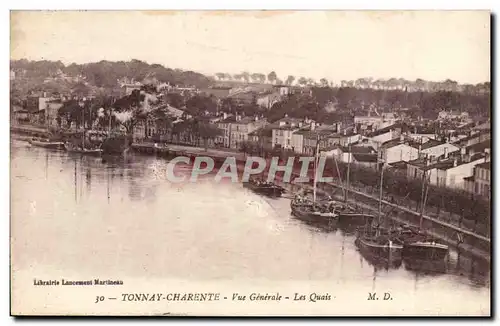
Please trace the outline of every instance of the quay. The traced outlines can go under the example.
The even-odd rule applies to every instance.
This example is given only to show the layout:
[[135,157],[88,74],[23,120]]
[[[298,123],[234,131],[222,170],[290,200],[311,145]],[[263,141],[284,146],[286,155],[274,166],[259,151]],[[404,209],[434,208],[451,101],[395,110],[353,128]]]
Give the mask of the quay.
[[[449,246],[490,263],[491,259],[491,239],[475,232],[424,214],[422,218],[423,220],[423,228],[428,234],[441,240],[448,244]],[[197,156],[206,155],[211,157],[217,162],[228,157],[235,157],[238,162],[244,161],[245,157],[244,153],[237,153],[209,148],[207,152],[202,148],[177,145],[157,146],[150,143],[144,143],[142,144],[132,144],[133,148],[138,151],[144,153],[169,156],[172,155]],[[386,200],[382,199],[382,214],[386,214],[389,209],[392,213],[388,217],[395,222],[403,224],[408,224],[415,227],[419,227],[420,221],[420,213],[412,210],[407,207],[390,202]],[[371,213],[378,213],[379,198],[355,189],[349,189],[348,202],[351,204]],[[346,188],[338,183],[322,183],[318,185],[318,192],[329,195],[338,200],[343,200],[343,196],[338,194],[340,189],[342,195]],[[298,187],[304,187],[312,189],[312,186],[304,184],[298,185],[287,183],[277,182],[282,186],[292,192]],[[462,241],[458,242],[458,234],[461,235]]]
[[18,134],[29,135],[35,137],[47,137],[51,134],[47,128],[39,127],[28,125],[11,125],[10,128],[11,132],[17,133]]
[[[428,234],[445,242],[450,246],[460,251],[490,263],[491,259],[491,238],[478,233],[424,214],[423,218],[423,228]],[[210,148],[206,150],[199,147],[169,144],[165,145],[156,145],[152,143],[133,143],[130,148],[135,152],[163,157],[187,156],[193,158],[197,156],[210,156],[217,164],[222,162],[229,157],[234,157],[238,164],[238,169],[242,168],[240,163],[244,162],[246,155],[240,152],[232,152],[227,150]],[[420,213],[398,204],[382,199],[382,209],[387,211],[388,206],[391,210],[390,219],[399,223],[406,223],[413,226],[418,227],[420,223]],[[349,189],[348,203],[354,206],[373,213],[378,213],[379,198],[362,191],[354,189]],[[320,183],[318,187],[318,193],[327,194],[338,200],[343,200],[343,196],[338,194],[340,189],[342,195],[346,188],[341,183]],[[50,134],[47,129],[30,126],[11,126],[11,132],[36,136],[46,136]],[[312,188],[312,186],[304,184],[299,185],[277,182],[289,191],[293,192],[298,187]],[[460,234],[461,242],[458,241]]]
[[[491,241],[490,239],[452,224],[441,221],[423,214],[423,228],[427,234],[443,241],[451,247],[458,251],[463,252],[473,257],[481,259],[487,263],[491,263]],[[387,216],[391,220],[401,224],[407,224],[415,227],[419,227],[420,219],[420,213],[411,210],[406,207],[382,200],[382,216],[386,215],[390,206],[392,213]],[[359,191],[349,190],[348,203],[357,208],[369,213],[377,215],[378,209],[379,199],[365,193]],[[344,201],[343,192],[339,194],[338,189],[345,190],[342,185],[330,184],[321,184],[317,190],[319,194],[328,195],[337,200]],[[292,192],[299,187],[306,188],[312,191],[312,186],[308,185],[296,185],[288,183],[278,183],[283,187]],[[461,233],[463,240],[460,244],[457,240],[457,233]]]

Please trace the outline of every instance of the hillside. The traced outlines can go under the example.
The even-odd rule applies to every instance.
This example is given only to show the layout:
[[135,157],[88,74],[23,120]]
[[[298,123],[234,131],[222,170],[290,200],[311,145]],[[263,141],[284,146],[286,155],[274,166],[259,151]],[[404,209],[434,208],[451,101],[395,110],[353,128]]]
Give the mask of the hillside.
[[134,59],[128,62],[120,61],[116,62],[104,61],[82,64],[77,64],[73,63],[67,66],[60,61],[29,61],[25,59],[13,60],[10,63],[11,69],[24,78],[42,81],[48,77],[55,77],[62,76],[75,78],[79,77],[91,85],[100,88],[113,88],[117,86],[117,81],[126,78],[141,82],[146,78],[181,86],[185,86],[192,85],[200,88],[205,87],[211,84],[211,80],[202,74],[191,71],[185,71],[178,69],[173,69],[167,68],[159,64],[151,64],[138,60]]

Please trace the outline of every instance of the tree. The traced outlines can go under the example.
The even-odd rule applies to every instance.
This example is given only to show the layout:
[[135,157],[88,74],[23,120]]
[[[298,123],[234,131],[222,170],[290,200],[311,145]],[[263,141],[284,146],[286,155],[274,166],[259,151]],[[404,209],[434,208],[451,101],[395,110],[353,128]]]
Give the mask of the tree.
[[182,108],[185,104],[185,100],[183,96],[177,93],[167,93],[166,96],[166,102],[173,107],[178,108]]
[[196,95],[186,100],[186,106],[188,113],[194,116],[201,115],[205,113],[205,111],[211,112],[215,112],[217,109],[217,104],[214,98],[206,96],[200,95]]
[[298,81],[299,85],[305,86],[307,84],[308,80],[304,77],[300,77]]
[[223,130],[218,128],[213,124],[203,121],[195,121],[194,124],[193,131],[197,134],[199,138],[203,139],[204,143],[205,151],[209,150],[208,149],[208,142],[209,140],[213,140],[217,137],[223,135]]
[[269,73],[267,77],[267,78],[270,83],[274,83],[276,81],[277,77],[277,76],[276,72],[273,71]]
[[250,73],[246,71],[245,71],[241,73],[241,77],[245,80],[244,81],[248,83],[250,79]]
[[325,78],[321,78],[320,81],[322,87],[328,87],[328,80]]
[[225,79],[226,74],[224,73],[218,72],[220,73],[217,73],[215,74],[217,78],[221,81]]
[[291,75],[289,75],[286,80],[285,83],[288,85],[292,85],[295,79],[295,77]]
[[257,82],[261,80],[260,75],[259,73],[253,73],[252,72],[251,77],[254,82]]
[[261,73],[259,75],[260,81],[261,83],[265,83],[266,79],[266,75]]

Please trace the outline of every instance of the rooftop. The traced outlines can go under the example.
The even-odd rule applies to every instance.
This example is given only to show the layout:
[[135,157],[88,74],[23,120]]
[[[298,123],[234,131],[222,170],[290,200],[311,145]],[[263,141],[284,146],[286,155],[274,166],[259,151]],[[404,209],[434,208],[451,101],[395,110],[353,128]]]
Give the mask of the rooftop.
[[376,163],[378,160],[378,156],[375,152],[375,154],[363,153],[354,153],[353,151],[352,155],[355,160],[359,162]]
[[378,152],[371,146],[351,146],[350,150],[349,147],[350,146],[339,146],[338,148],[343,152],[348,153],[350,152],[354,154],[373,154]]
[[261,128],[254,131],[249,134],[249,136],[269,137],[272,137],[272,131],[273,127],[267,126],[262,128]]
[[473,129],[482,130],[491,130],[491,122],[486,122],[484,123],[483,123],[473,128]]
[[277,121],[279,123],[283,122],[288,123],[298,123],[303,122],[303,120],[298,118],[286,117],[283,118]]
[[408,164],[408,162],[404,161],[397,161],[399,162],[390,163],[389,165],[394,168],[397,169],[406,169],[406,168]]
[[367,134],[367,137],[373,137],[387,133],[398,128],[402,128],[401,124],[396,124],[382,128],[376,130],[371,132],[372,133]]
[[[434,169],[445,170],[458,166],[476,161],[484,157],[484,155],[474,155],[467,158],[467,156],[463,157],[451,157],[447,159],[431,162],[427,166],[425,158],[421,158],[408,162],[409,165],[416,166],[425,171]],[[456,160],[456,165],[454,164]]]
[[465,147],[467,153],[471,152],[471,151],[476,153],[479,152],[484,152],[485,149],[490,148],[491,148],[491,139],[488,139],[488,140]]
[[381,148],[389,148],[403,144],[414,148],[423,150],[434,147],[440,145],[445,144],[445,142],[440,141],[432,139],[430,139],[426,142],[422,143],[409,139],[404,139],[402,142],[401,138],[396,138],[383,143],[382,142]]
[[488,162],[484,162],[476,165],[476,167],[484,169],[491,170],[491,163],[489,160]]
[[472,139],[478,138],[482,135],[484,135],[490,133],[490,132],[489,128],[488,130],[482,130],[466,137],[464,138],[462,138],[454,142],[456,144],[465,142]]

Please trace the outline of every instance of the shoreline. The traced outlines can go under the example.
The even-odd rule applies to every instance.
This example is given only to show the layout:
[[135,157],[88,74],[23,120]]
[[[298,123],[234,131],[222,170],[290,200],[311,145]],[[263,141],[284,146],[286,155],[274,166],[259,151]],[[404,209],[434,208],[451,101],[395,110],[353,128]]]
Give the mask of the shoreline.
[[[460,252],[482,260],[491,265],[491,239],[487,238],[475,233],[457,226],[429,216],[423,215],[424,229],[433,231],[425,231],[430,235],[438,238],[445,242],[452,248]],[[247,155],[245,153],[224,151],[224,149],[207,148],[208,150],[199,147],[167,144],[167,146],[155,147],[153,143],[134,143],[130,146],[130,150],[143,154],[156,156],[164,158],[179,156],[187,156],[192,159],[198,156],[208,156],[214,159],[216,167],[220,167],[227,157],[235,157],[238,170],[238,174],[242,173]],[[383,208],[391,207],[398,212],[397,216],[394,214],[388,218],[399,223],[407,223],[414,226],[418,226],[420,218],[420,214],[406,207],[397,205],[382,199]],[[378,199],[366,193],[353,189],[349,189],[349,195],[348,202],[361,206],[363,210],[368,210],[372,212],[378,212]],[[338,200],[344,200],[334,193],[336,189],[341,189],[345,191],[343,184],[334,183],[319,183],[318,190],[320,192],[329,195]],[[15,139],[25,141],[31,137],[19,135],[19,131],[22,133],[29,133],[38,134],[44,132],[39,128],[34,128],[32,132],[24,128],[20,129],[11,127],[11,139]],[[312,182],[295,185],[290,183],[280,181],[280,171],[275,176],[276,183],[289,189],[297,187],[306,188],[312,188]],[[464,242],[457,246],[456,236],[457,232],[461,232],[463,237]],[[268,170],[266,165],[266,169],[260,174],[267,177]],[[298,176],[295,170],[292,174],[292,179]]]

